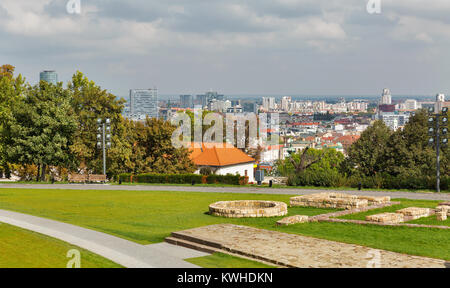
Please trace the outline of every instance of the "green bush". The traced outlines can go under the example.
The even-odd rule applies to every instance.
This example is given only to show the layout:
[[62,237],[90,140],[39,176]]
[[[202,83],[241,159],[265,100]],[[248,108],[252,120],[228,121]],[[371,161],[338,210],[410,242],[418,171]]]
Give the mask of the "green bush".
[[118,180],[126,183],[130,183],[131,182],[131,178],[132,174],[130,173],[122,173],[124,174],[120,174],[118,177]]
[[197,183],[201,183],[202,179],[202,175],[192,174],[140,174],[135,176],[135,182],[141,183],[166,184],[190,184],[193,182]]

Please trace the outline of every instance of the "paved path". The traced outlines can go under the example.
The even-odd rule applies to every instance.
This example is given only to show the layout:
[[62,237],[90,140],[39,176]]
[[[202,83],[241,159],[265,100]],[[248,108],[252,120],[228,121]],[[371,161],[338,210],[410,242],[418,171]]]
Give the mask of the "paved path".
[[132,268],[196,268],[197,266],[182,260],[184,259],[205,256],[209,254],[189,249],[164,243],[148,245],[142,245],[120,238],[103,233],[56,221],[14,212],[4,210],[0,210],[0,222],[9,224],[49,236],[69,243],[85,249],[108,259],[125,267]]
[[229,193],[267,194],[301,195],[325,192],[331,192],[346,193],[356,195],[378,196],[382,195],[394,198],[419,199],[428,200],[437,200],[450,201],[450,193],[443,193],[439,194],[435,193],[396,192],[372,191],[361,191],[353,190],[349,191],[335,190],[302,189],[278,188],[267,188],[245,187],[241,188],[237,187],[216,187],[194,186],[173,186],[151,185],[108,185],[94,184],[92,185],[84,184],[13,184],[0,183],[0,188],[14,188],[37,189],[56,189],[91,190],[118,190],[141,191],[173,191],[196,192]]
[[290,267],[307,268],[363,268],[370,267],[393,268],[444,268],[449,265],[444,260],[408,255],[351,244],[342,243],[309,237],[266,230],[251,227],[228,224],[219,224],[196,228],[174,233],[176,237],[188,239],[214,247],[219,247],[223,250],[257,259],[262,259],[268,262]]

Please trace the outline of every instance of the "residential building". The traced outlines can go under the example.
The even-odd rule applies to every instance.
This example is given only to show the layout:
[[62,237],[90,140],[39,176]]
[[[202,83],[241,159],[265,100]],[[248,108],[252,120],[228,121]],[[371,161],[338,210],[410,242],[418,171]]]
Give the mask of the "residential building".
[[249,178],[249,182],[255,182],[254,173],[255,159],[254,159],[232,145],[227,143],[210,143],[207,146],[205,143],[197,144],[192,143],[190,150],[191,152],[190,157],[198,169],[195,173],[199,174],[202,168],[207,167],[211,169],[216,175],[225,175],[230,174],[250,177]]
[[385,88],[383,91],[380,105],[391,105],[392,103],[392,98],[391,93],[389,89]]
[[275,98],[271,97],[263,97],[263,103],[262,105],[264,110],[266,111],[270,111],[276,109],[276,105]]
[[145,120],[147,116],[151,118],[158,118],[158,103],[157,88],[151,89],[131,89],[129,99],[130,111],[129,118],[136,120]]

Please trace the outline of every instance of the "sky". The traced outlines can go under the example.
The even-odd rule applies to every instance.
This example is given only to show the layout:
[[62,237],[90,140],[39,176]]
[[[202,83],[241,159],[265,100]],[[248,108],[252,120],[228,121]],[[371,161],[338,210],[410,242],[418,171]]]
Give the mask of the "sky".
[[118,0],[80,0],[81,14],[69,13],[66,6],[70,0],[0,0],[0,64],[11,64],[31,83],[37,83],[41,70],[56,70],[61,81],[67,82],[78,69],[104,88],[119,96],[125,96],[131,88],[158,88],[160,94],[198,94],[212,89],[224,94],[285,95],[380,95],[383,88],[388,87],[394,95],[433,95],[439,92],[450,94],[450,0],[380,0],[381,13],[369,14],[366,7],[369,0]]

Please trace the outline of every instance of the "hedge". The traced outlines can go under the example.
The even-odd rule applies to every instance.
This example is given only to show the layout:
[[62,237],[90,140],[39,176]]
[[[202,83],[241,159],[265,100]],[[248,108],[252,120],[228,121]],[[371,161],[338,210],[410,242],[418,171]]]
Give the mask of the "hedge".
[[[345,177],[336,173],[329,173],[311,172],[307,171],[299,175],[293,175],[289,176],[287,184],[290,186],[306,186],[329,187],[348,187],[357,188],[361,182],[362,188],[371,189],[407,189],[416,190],[423,189],[436,190],[436,177],[426,176],[421,176],[403,175],[393,176],[385,173],[381,173],[374,176],[359,176],[355,175],[350,177]],[[443,175],[441,178],[441,190],[446,191],[450,191],[450,176]]]
[[248,177],[241,177],[243,176],[229,174],[225,175],[217,175],[213,174],[206,176],[195,174],[143,174],[133,175],[129,173],[119,175],[118,179],[125,183],[142,183],[175,184],[189,184],[194,183],[199,184],[203,183],[214,184],[244,185],[248,183]]

